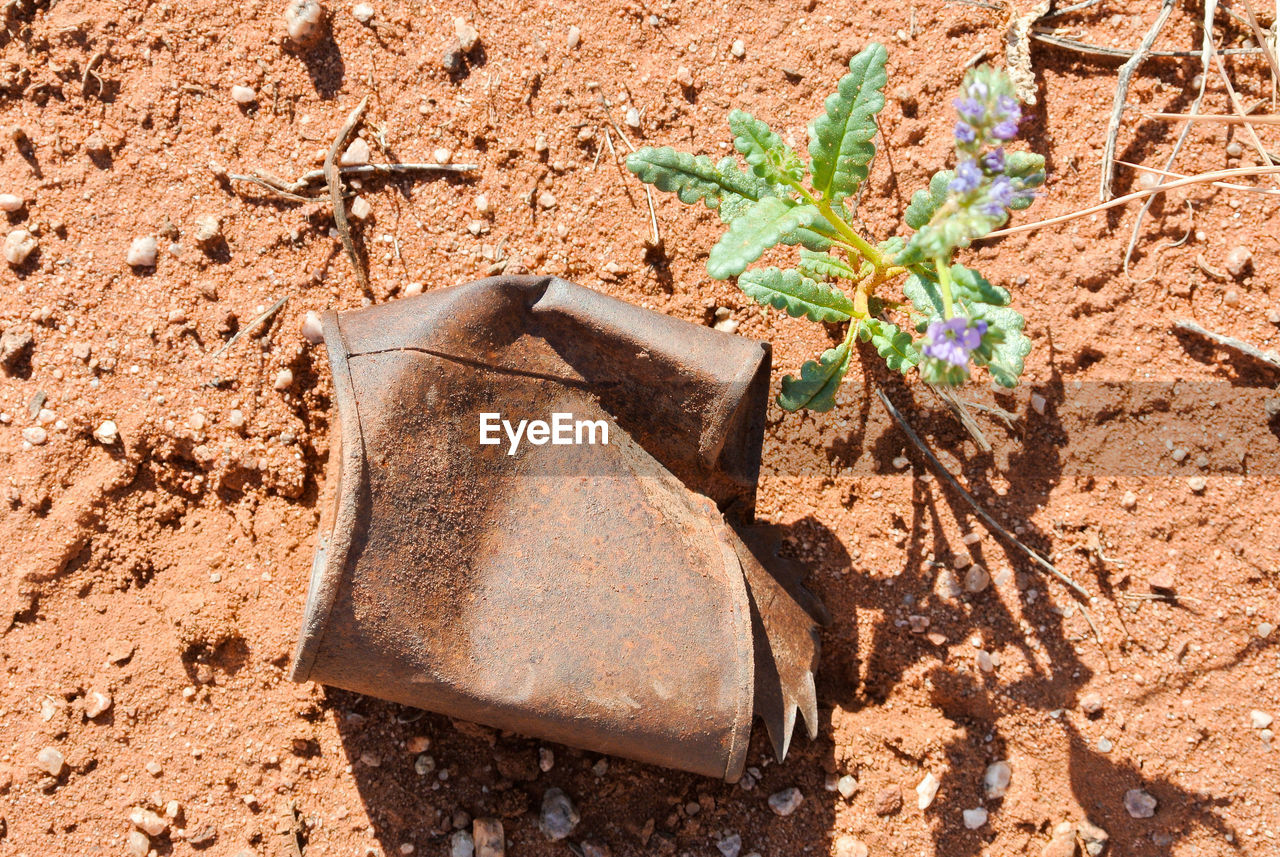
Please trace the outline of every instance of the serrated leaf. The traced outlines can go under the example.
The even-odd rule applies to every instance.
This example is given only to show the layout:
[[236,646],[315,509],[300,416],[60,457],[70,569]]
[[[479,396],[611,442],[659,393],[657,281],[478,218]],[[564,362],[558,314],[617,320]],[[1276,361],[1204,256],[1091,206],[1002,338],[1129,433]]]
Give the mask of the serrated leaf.
[[920,363],[921,356],[910,334],[889,322],[874,318],[859,322],[858,337],[865,342],[870,341],[891,370],[905,374]]
[[809,148],[814,187],[826,199],[838,201],[854,193],[861,182],[866,179],[876,149],[872,141],[877,131],[875,116],[884,106],[885,100],[882,91],[887,82],[886,64],[888,52],[883,45],[873,42],[851,59],[849,64],[850,72],[841,79],[834,94],[824,101],[825,113],[814,120]]
[[753,204],[730,224],[729,228],[710,252],[706,265],[708,273],[715,279],[726,279],[740,274],[767,250],[780,243],[792,244],[801,243],[813,249],[823,249],[806,242],[812,237],[820,237],[811,228],[824,220],[816,206],[797,204],[790,200],[774,197],[764,197]]
[[954,177],[954,172],[949,170],[936,172],[930,179],[928,189],[915,191],[904,215],[904,219],[908,226],[917,230],[927,224],[936,212],[946,201],[949,184]]
[[796,270],[784,270],[774,267],[746,271],[738,279],[738,285],[742,291],[758,303],[785,311],[794,318],[804,317],[819,322],[838,322],[850,320],[854,309],[852,301],[836,288],[808,277]]
[[1010,302],[1011,296],[1008,290],[994,285],[978,272],[956,262],[950,266],[953,297],[962,303],[985,304],[997,306],[1007,306]]
[[830,410],[835,405],[835,396],[843,379],[849,368],[852,351],[848,343],[843,343],[835,348],[825,351],[817,361],[810,360],[803,364],[798,378],[788,375],[782,379],[781,391],[777,398],[778,405],[787,411],[795,411],[802,408],[822,412]]
[[739,170],[731,157],[726,160],[734,169],[725,170],[725,160],[715,165],[707,155],[696,156],[667,147],[645,147],[631,154],[626,161],[627,168],[643,181],[667,192],[674,192],[686,205],[702,201],[710,208],[719,208],[727,196],[755,200],[760,196],[759,180]]
[[799,269],[802,274],[816,280],[821,280],[837,278],[858,279],[860,274],[851,267],[845,260],[823,252],[817,252],[802,248],[799,252],[800,258]]
[[785,184],[789,181],[801,181],[804,176],[804,165],[796,154],[767,123],[742,110],[734,110],[729,114],[728,123],[734,134],[734,147],[742,154],[756,176],[774,184]]
[[[1013,152],[1006,155],[1005,173],[1011,177],[1020,188],[1030,189],[1040,187],[1046,179],[1045,160],[1042,155],[1024,152]],[[1034,202],[1034,195],[1023,196],[1018,195],[1008,207],[1012,210],[1024,210]]]

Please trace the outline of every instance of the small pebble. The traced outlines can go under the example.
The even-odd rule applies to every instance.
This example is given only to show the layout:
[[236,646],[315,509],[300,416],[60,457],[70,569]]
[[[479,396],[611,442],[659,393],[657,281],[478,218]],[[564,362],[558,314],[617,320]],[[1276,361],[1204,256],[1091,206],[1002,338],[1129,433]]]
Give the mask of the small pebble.
[[1082,712],[1089,716],[1094,716],[1098,714],[1103,710],[1104,704],[1102,696],[1097,692],[1089,692],[1080,697],[1079,706]]
[[358,166],[368,164],[371,158],[371,149],[367,141],[357,136],[348,146],[340,158],[340,165],[345,166]]
[[323,329],[321,320],[318,314],[314,311],[309,310],[306,314],[303,322],[301,326],[301,332],[304,338],[311,344],[320,344],[323,340]]
[[59,777],[65,769],[65,760],[63,754],[57,749],[53,747],[45,747],[36,755],[36,767],[53,777]]
[[404,288],[404,294],[407,296],[414,296],[422,293],[424,289],[423,283],[419,282],[411,282]]
[[865,842],[848,835],[841,835],[836,840],[835,844],[834,857],[868,857],[869,849]]
[[625,115],[625,122],[627,126],[633,129],[639,129],[641,126],[641,121],[640,112],[635,107],[627,108]]
[[986,570],[981,566],[975,564],[969,568],[964,577],[964,586],[967,592],[974,594],[984,591],[990,585],[990,576]]
[[351,12],[353,17],[361,24],[369,24],[375,14],[374,8],[370,4],[361,3],[353,6]]
[[1067,822],[1065,831],[1055,831],[1053,838],[1041,849],[1040,857],[1076,857],[1076,839],[1073,827]]
[[1105,849],[1110,835],[1104,830],[1091,822],[1086,818],[1077,823],[1076,830],[1090,857],[1099,857]]
[[726,318],[715,322],[713,326],[715,330],[731,334],[736,333],[739,327],[739,323],[736,319],[730,318]]
[[1151,818],[1155,813],[1158,803],[1157,799],[1142,789],[1130,789],[1124,794],[1123,801],[1125,809],[1131,817],[1136,819]]
[[144,770],[153,777],[160,777],[163,773],[163,766],[153,760],[144,766]]
[[21,266],[38,246],[38,242],[34,235],[26,229],[15,229],[8,234],[3,245],[3,254],[6,261],[12,266],[16,267]]
[[473,204],[476,212],[482,216],[487,216],[492,212],[492,208],[490,202],[485,194],[478,194],[474,199]]
[[555,762],[555,757],[554,752],[549,748],[543,747],[538,750],[538,761],[539,769],[544,773],[549,772],[554,768]]
[[975,659],[980,670],[984,673],[990,673],[994,672],[996,665],[995,660],[991,654],[984,650],[979,650]]
[[988,817],[988,811],[984,808],[980,807],[973,809],[967,809],[962,812],[963,823],[966,828],[971,830],[979,828],[986,824]]
[[126,842],[125,853],[130,857],[148,857],[151,847],[150,839],[143,832],[136,830],[131,830],[126,837]]
[[1224,265],[1233,278],[1240,279],[1251,269],[1253,260],[1252,254],[1248,247],[1236,246],[1229,251],[1224,261]]
[[143,236],[133,240],[126,255],[126,261],[129,266],[137,268],[142,267],[153,267],[156,263],[158,245],[155,236]]
[[257,99],[257,93],[252,87],[241,85],[233,85],[230,90],[231,97],[236,103],[242,106],[246,106],[251,104]]
[[1237,141],[1233,140],[1227,144],[1225,151],[1228,157],[1235,158],[1240,158],[1243,154],[1243,146]]
[[577,26],[573,24],[568,31],[566,45],[569,50],[575,50],[580,46],[581,38],[581,29]]
[[284,18],[288,35],[292,40],[305,47],[315,44],[323,33],[325,9],[317,0],[292,0],[285,9]]
[[287,368],[282,368],[277,374],[274,380],[273,385],[274,389],[278,391],[285,391],[293,384],[294,378],[292,371]]
[[768,799],[768,804],[770,808],[776,815],[784,817],[791,815],[803,803],[804,797],[797,787],[789,787],[773,794]]
[[1223,301],[1226,306],[1233,307],[1238,307],[1240,303],[1240,296],[1238,291],[1234,289],[1228,289],[1223,297]]
[[741,836],[735,832],[719,839],[716,844],[719,851],[723,857],[737,857],[741,853],[742,845]]
[[691,72],[685,65],[679,65],[675,73],[675,80],[683,87],[687,89],[693,88],[694,84],[694,80]]
[[1104,736],[1101,736],[1096,743],[1096,746],[1100,753],[1110,753],[1114,746],[1112,741]]
[[1171,458],[1176,462],[1181,462],[1186,459],[1188,452],[1184,449],[1179,447],[1172,450],[1170,454]]
[[1273,721],[1272,715],[1266,712],[1254,709],[1250,713],[1250,724],[1252,728],[1260,730],[1269,727]]
[[556,206],[557,200],[555,196],[549,191],[543,191],[538,198],[538,204],[544,209],[550,209]]
[[350,216],[354,219],[359,221],[363,221],[369,218],[372,213],[371,206],[367,199],[362,196],[357,196],[352,202],[349,211]]
[[927,809],[933,802],[936,796],[940,786],[940,779],[930,770],[916,787],[918,799],[918,808],[922,810]]
[[910,459],[902,454],[894,458],[891,463],[894,468],[899,470],[903,470],[909,467],[911,463]]
[[453,155],[449,149],[443,148],[437,148],[433,154],[434,161],[436,164],[445,165],[451,163]]
[[459,48],[465,54],[469,54],[476,48],[480,41],[480,35],[476,28],[463,17],[455,17],[454,26]]
[[1011,778],[1011,767],[1008,762],[1003,760],[995,762],[988,766],[984,774],[983,781],[984,792],[987,799],[992,800],[1002,798],[1006,794]]
[[24,207],[25,203],[23,197],[13,194],[5,193],[0,195],[0,211],[11,213],[18,211]]
[[475,819],[472,833],[475,852],[475,857],[504,857],[505,851],[505,837],[502,823],[498,818],[486,817]]
[[473,857],[474,851],[474,841],[472,835],[469,831],[462,830],[454,832],[450,838],[450,857]]
[[212,214],[203,214],[196,218],[195,225],[194,239],[199,246],[207,246],[214,243],[221,238],[221,223],[219,218]]
[[730,45],[730,52],[733,57],[740,59],[744,57],[745,53],[745,42],[741,39],[737,39]]
[[1203,492],[1206,488],[1206,478],[1198,475],[1187,478],[1187,484],[1191,491],[1198,494]]
[[113,701],[110,695],[99,691],[92,691],[86,697],[84,712],[86,717],[91,720],[96,718],[102,715],[111,709]]
[[44,428],[39,426],[32,426],[22,430],[22,439],[33,446],[40,446],[47,442],[48,434]]
[[140,807],[136,807],[129,811],[129,821],[134,827],[153,838],[162,835],[168,828],[169,824],[162,816],[150,810]]
[[1138,500],[1137,495],[1131,491],[1126,491],[1121,500],[1121,507],[1127,510],[1132,510],[1136,507]]
[[544,835],[552,841],[562,840],[569,836],[580,821],[580,817],[571,800],[561,789],[552,787],[546,791],[542,802],[539,826]]
[[857,792],[859,787],[858,780],[852,775],[846,774],[837,779],[836,788],[843,798],[847,800],[852,798]]
[[1264,639],[1269,637],[1274,630],[1274,625],[1269,622],[1261,622],[1255,627],[1255,632],[1258,637]]
[[436,761],[432,756],[424,754],[416,758],[414,764],[415,772],[420,776],[425,776],[435,771],[436,767]]

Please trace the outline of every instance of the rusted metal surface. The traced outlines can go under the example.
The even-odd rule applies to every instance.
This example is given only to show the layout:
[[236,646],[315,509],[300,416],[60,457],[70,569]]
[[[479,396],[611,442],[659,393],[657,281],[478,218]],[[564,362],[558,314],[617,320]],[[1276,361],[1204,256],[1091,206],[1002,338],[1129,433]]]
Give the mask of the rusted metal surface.
[[[333,442],[322,522],[293,676],[604,753],[736,780],[742,772],[753,714],[763,714],[782,753],[798,705],[812,729],[816,712],[811,674],[817,659],[816,608],[793,584],[771,576],[752,530],[740,537],[723,517],[750,518],[758,472],[770,361],[768,345],[672,319],[553,278],[503,276],[323,319],[340,429]],[[565,412],[609,425],[609,444],[508,446],[479,444],[480,414],[495,412],[513,422]]]

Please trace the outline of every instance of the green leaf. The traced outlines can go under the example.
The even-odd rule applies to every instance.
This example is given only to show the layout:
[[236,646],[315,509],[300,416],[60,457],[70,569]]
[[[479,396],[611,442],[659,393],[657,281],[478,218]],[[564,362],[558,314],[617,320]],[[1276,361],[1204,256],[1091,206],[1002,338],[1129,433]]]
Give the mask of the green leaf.
[[889,322],[873,318],[859,322],[858,336],[863,342],[870,341],[891,370],[905,374],[920,363],[921,356],[910,334]]
[[825,351],[817,361],[806,361],[801,368],[799,379],[787,374],[782,380],[781,391],[777,398],[778,405],[789,412],[804,408],[821,412],[829,411],[835,405],[835,395],[849,367],[852,350],[846,341],[835,348]]
[[975,304],[987,304],[997,306],[1007,306],[1012,299],[1008,290],[993,285],[977,271],[957,263],[950,266],[953,285],[952,289],[953,297],[964,303]]
[[734,141],[735,148],[742,154],[756,176],[774,184],[786,184],[790,181],[801,182],[805,173],[805,167],[795,152],[763,121],[742,110],[734,110],[729,114],[728,123],[735,136]]
[[954,171],[944,170],[934,174],[930,180],[928,189],[915,191],[903,218],[908,226],[917,230],[927,224],[936,212],[946,201],[949,183],[954,177]]
[[813,186],[826,199],[838,201],[852,194],[869,173],[869,165],[876,153],[872,141],[877,131],[875,116],[884,106],[885,101],[882,91],[887,82],[886,64],[888,52],[883,45],[873,42],[849,61],[850,72],[840,80],[836,92],[827,98],[824,104],[825,113],[813,121],[809,151],[812,160]]
[[839,278],[852,279],[858,279],[860,274],[856,271],[844,260],[824,252],[817,252],[806,249],[800,249],[799,272],[815,280],[823,280]]
[[[1036,188],[1042,186],[1046,178],[1045,160],[1042,155],[1024,152],[1011,152],[1006,155],[1005,171],[1021,188]],[[1013,210],[1024,210],[1034,202],[1033,196],[1017,197],[1009,207]]]
[[627,168],[643,181],[667,192],[674,192],[685,204],[693,204],[701,200],[710,208],[717,209],[729,198],[755,200],[760,197],[760,181],[740,170],[730,157],[715,165],[707,155],[696,156],[667,147],[658,148],[646,147],[631,154],[626,161]]
[[811,228],[823,220],[822,215],[814,205],[797,205],[793,200],[774,197],[763,197],[732,222],[728,230],[711,250],[706,265],[708,273],[715,279],[726,279],[740,274],[767,250],[780,243],[791,244],[801,243],[812,249],[824,249],[808,242],[812,238],[821,238]]
[[836,288],[810,278],[795,270],[783,270],[773,267],[745,271],[738,279],[738,285],[743,292],[761,305],[774,307],[785,311],[793,318],[805,317],[816,322],[838,322],[850,320],[854,309],[852,301]]

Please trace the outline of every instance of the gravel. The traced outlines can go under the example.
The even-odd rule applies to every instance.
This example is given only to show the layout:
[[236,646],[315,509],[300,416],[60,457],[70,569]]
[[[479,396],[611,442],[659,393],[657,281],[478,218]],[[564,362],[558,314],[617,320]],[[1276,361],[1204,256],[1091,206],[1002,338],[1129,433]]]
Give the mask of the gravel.
[[22,430],[22,439],[33,446],[39,446],[45,444],[48,439],[48,432],[43,427],[37,426],[32,426]]
[[983,787],[986,798],[991,800],[1003,798],[1007,791],[1011,778],[1011,765],[1006,761],[1001,760],[993,763],[987,767],[983,779]]
[[140,831],[134,830],[129,832],[126,841],[125,853],[130,857],[148,857],[151,846],[150,839]]
[[284,18],[288,35],[293,41],[305,47],[313,46],[322,37],[325,12],[323,5],[315,0],[292,0],[285,9]]
[[962,811],[963,824],[968,829],[973,830],[981,827],[987,823],[989,815],[985,808],[980,807],[972,809],[967,809]]
[[581,41],[581,31],[578,26],[574,25],[569,27],[566,43],[568,50],[576,50],[580,45]]
[[542,803],[539,826],[544,835],[552,841],[562,840],[569,836],[580,821],[578,812],[571,800],[561,789],[553,787],[545,791]]
[[133,240],[127,252],[126,261],[128,265],[135,268],[154,267],[157,259],[158,244],[155,236],[143,236]]
[[634,130],[641,128],[641,118],[639,110],[634,107],[629,107],[625,114],[625,122],[627,126]]
[[468,831],[455,831],[450,838],[450,857],[473,857],[474,851],[474,842],[472,834]]
[[675,79],[680,85],[686,89],[692,89],[694,85],[694,79],[690,70],[685,65],[679,65],[675,73]]
[[371,149],[367,141],[357,136],[348,146],[340,158],[340,165],[345,166],[358,166],[368,164],[371,158]]
[[35,764],[37,768],[54,777],[60,776],[64,771],[66,766],[63,754],[57,749],[53,747],[45,747],[36,754]]
[[131,824],[136,828],[152,838],[162,835],[168,828],[169,824],[167,820],[153,811],[140,807],[136,807],[129,811],[128,817]]
[[455,17],[454,26],[459,48],[465,55],[470,53],[480,44],[480,36],[477,29],[463,17]]
[[371,205],[365,197],[361,196],[356,196],[350,207],[349,213],[352,218],[358,221],[363,221],[369,218],[372,213]]
[[303,322],[301,326],[301,332],[304,338],[311,344],[320,344],[323,340],[323,330],[321,320],[318,314],[314,311],[309,310],[306,314]]
[[1235,278],[1239,279],[1246,275],[1252,267],[1253,257],[1249,248],[1244,246],[1236,246],[1229,251],[1224,262],[1227,271]]
[[738,857],[742,849],[742,840],[740,835],[736,833],[731,833],[718,840],[716,844],[719,851],[724,857]]
[[255,89],[251,87],[243,85],[233,85],[230,90],[231,98],[238,104],[242,106],[248,106],[255,102],[257,98],[257,94]]
[[1092,857],[1099,857],[1105,849],[1110,835],[1104,830],[1087,819],[1081,819],[1076,826],[1076,830],[1085,848],[1086,853]]
[[1104,707],[1104,702],[1100,693],[1094,691],[1084,694],[1079,701],[1079,706],[1082,712],[1089,716],[1094,716],[1100,713]]
[[1273,716],[1266,712],[1257,709],[1250,711],[1249,721],[1252,728],[1260,730],[1265,729],[1271,725],[1273,721]]
[[16,267],[21,266],[38,246],[38,241],[28,230],[19,228],[12,231],[7,235],[3,245],[3,254],[6,261],[12,266]]
[[109,694],[99,691],[92,691],[85,697],[85,704],[84,713],[87,718],[91,720],[95,719],[106,713],[112,708],[113,702],[112,698]]
[[1205,477],[1197,475],[1187,478],[1187,485],[1191,491],[1198,494],[1203,492],[1206,488],[1207,483]]
[[351,11],[352,15],[359,23],[367,25],[371,22],[375,15],[375,10],[371,5],[364,3],[360,3],[353,6]]
[[741,39],[737,39],[730,45],[730,52],[733,57],[740,59],[745,56],[745,42]]
[[836,788],[843,798],[847,800],[852,798],[857,792],[859,788],[858,780],[852,775],[846,774],[837,779]]
[[922,810],[927,809],[933,802],[936,797],[940,784],[940,779],[930,770],[915,788],[918,798],[918,808]]
[[194,239],[199,246],[208,246],[216,243],[221,237],[221,223],[218,217],[212,214],[203,214],[196,218],[195,225]]
[[1132,510],[1137,507],[1138,500],[1137,495],[1131,491],[1126,491],[1121,500],[1121,507],[1126,510]]
[[499,819],[490,817],[476,818],[473,824],[472,835],[475,851],[475,857],[504,857],[505,851],[505,837],[502,823]]
[[0,195],[0,211],[7,213],[11,213],[21,210],[25,204],[24,198],[14,194],[4,193]]
[[1157,799],[1144,790],[1140,789],[1130,789],[1124,794],[1123,801],[1125,809],[1132,818],[1139,819],[1150,818],[1154,816],[1158,803]]
[[800,790],[795,787],[789,787],[773,794],[768,799],[768,804],[770,808],[776,815],[784,817],[791,815],[803,803],[804,797]]
[[974,594],[984,591],[990,585],[990,576],[986,570],[981,566],[975,564],[969,568],[964,577],[964,587],[967,592]]

